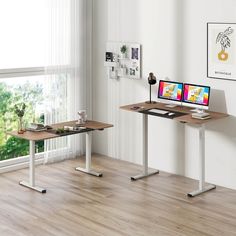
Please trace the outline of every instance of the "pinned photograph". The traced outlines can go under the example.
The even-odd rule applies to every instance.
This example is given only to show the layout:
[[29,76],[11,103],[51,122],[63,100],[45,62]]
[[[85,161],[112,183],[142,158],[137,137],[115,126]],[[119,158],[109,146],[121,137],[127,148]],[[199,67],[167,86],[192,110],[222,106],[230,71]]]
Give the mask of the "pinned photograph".
[[131,59],[139,60],[139,48],[131,48]]
[[135,76],[135,69],[131,68],[130,69],[130,74],[131,76]]
[[113,53],[111,52],[106,52],[106,61],[109,62],[113,62]]

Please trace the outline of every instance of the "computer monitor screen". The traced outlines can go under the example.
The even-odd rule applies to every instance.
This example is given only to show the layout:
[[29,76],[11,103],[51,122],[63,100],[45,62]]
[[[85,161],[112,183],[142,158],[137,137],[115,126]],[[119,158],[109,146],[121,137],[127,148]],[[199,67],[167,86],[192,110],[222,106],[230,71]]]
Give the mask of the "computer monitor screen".
[[170,101],[174,101],[181,102],[182,99],[183,83],[171,81],[167,81],[161,80],[159,81],[158,94],[158,98],[170,100]]
[[[197,107],[197,108],[201,107],[203,109],[207,109],[209,104],[210,91],[210,87],[201,85],[189,84],[185,83],[184,86],[183,98],[182,102],[193,107]],[[185,105],[184,103],[183,105]]]

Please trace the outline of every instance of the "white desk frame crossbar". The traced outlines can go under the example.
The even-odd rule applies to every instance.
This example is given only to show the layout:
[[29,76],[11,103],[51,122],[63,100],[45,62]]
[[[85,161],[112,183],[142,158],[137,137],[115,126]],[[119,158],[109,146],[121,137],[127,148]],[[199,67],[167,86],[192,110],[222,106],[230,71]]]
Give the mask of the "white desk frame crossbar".
[[143,141],[143,151],[142,155],[143,163],[143,172],[141,174],[134,176],[131,177],[131,180],[136,180],[144,178],[152,175],[160,173],[159,172],[159,170],[149,171],[148,168],[148,116],[147,114],[143,114],[142,118],[143,120],[143,131],[142,129],[143,135],[142,133]]
[[92,139],[92,135],[91,133],[93,132],[86,132],[86,167],[84,168],[80,167],[76,167],[75,170],[83,172],[97,177],[102,177],[102,173],[94,172],[96,171],[91,170],[91,147]]
[[194,191],[187,194],[189,197],[193,197],[198,195],[200,194],[216,188],[216,186],[211,184],[207,185],[205,185],[205,126],[203,123],[199,128],[199,189]]

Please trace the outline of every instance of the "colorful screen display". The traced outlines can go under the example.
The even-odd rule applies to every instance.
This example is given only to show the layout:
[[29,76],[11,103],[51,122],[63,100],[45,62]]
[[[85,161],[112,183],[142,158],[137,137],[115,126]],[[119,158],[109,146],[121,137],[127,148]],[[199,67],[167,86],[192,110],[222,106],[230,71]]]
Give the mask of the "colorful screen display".
[[209,105],[210,87],[206,86],[197,85],[189,84],[184,84],[183,101],[184,102],[200,105],[204,106],[208,106]]
[[159,81],[158,98],[159,98],[171,100],[177,101],[181,101],[182,99],[183,83],[174,82],[170,81],[165,81],[161,80]]

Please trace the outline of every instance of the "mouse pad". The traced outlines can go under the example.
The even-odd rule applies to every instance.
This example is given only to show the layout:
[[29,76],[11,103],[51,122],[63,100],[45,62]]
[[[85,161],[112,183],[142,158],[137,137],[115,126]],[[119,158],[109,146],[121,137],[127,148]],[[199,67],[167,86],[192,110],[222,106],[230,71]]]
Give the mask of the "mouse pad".
[[52,130],[47,130],[46,132],[54,134],[61,136],[66,136],[75,134],[79,133],[90,132],[88,131],[92,131],[94,130],[90,128],[86,128],[86,129],[75,130],[71,131],[64,131],[61,133],[57,132],[57,130],[51,129]]
[[[149,110],[138,111],[141,113],[142,113],[155,116],[166,118],[171,119],[178,117],[183,116],[187,114],[189,113],[187,113],[179,112],[166,110],[162,109],[159,110],[167,111],[168,113],[166,114],[160,114],[153,112]],[[170,113],[174,113],[173,115],[169,115],[167,114]]]

